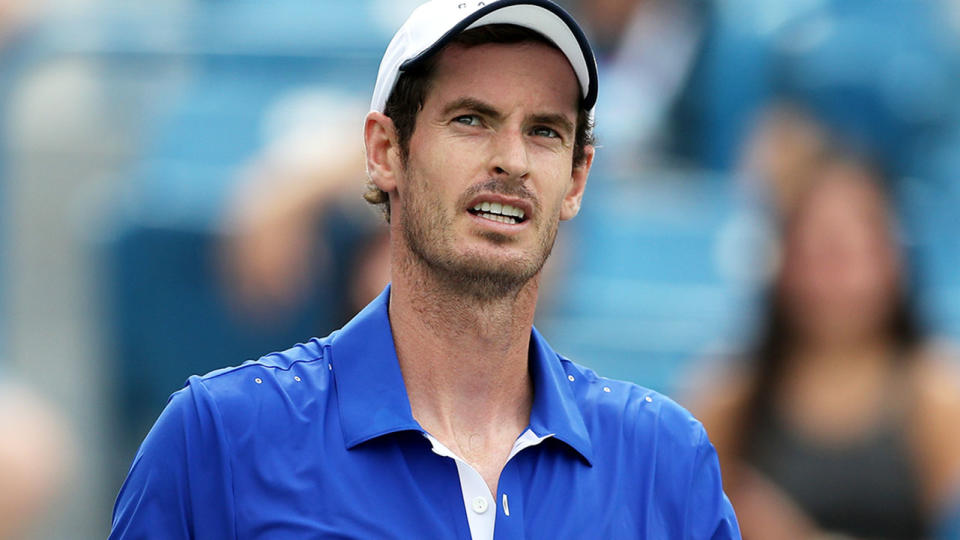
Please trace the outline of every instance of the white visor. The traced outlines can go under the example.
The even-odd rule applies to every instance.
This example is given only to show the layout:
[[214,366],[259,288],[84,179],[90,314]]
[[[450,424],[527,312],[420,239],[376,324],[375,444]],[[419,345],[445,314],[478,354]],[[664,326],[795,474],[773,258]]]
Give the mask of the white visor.
[[597,95],[597,70],[594,55],[583,32],[576,22],[563,8],[548,0],[497,0],[493,1],[431,0],[417,8],[393,37],[382,59],[371,104],[371,111],[383,112],[402,70],[432,55],[448,43],[453,37],[466,30],[492,24],[511,24],[527,28],[541,34],[557,46],[568,59],[580,83],[583,108],[593,110]]

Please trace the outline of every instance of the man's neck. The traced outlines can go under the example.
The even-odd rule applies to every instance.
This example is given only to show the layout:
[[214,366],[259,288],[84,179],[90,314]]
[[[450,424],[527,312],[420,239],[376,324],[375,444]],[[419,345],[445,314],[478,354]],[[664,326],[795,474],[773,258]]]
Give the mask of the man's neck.
[[390,319],[397,353],[414,416],[427,431],[471,463],[489,459],[491,451],[504,459],[510,448],[502,449],[504,440],[513,441],[528,424],[533,395],[528,366],[528,352],[538,288],[538,276],[532,279],[518,291],[504,298],[479,299],[447,286],[420,264],[395,264],[389,307]]

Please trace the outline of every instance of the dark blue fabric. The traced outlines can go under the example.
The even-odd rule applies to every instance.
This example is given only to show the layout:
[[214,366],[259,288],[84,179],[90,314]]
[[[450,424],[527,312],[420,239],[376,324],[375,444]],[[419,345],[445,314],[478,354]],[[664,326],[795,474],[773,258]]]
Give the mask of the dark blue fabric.
[[[189,378],[186,388],[174,394],[137,455],[116,503],[111,538],[470,538],[455,461],[433,453],[411,411],[396,356],[388,315],[389,288],[339,332],[243,365]],[[604,379],[554,353],[537,331],[533,329],[529,356],[535,391],[530,427],[537,435],[554,435],[541,444],[525,449],[508,462],[501,475],[495,501],[509,495],[509,516],[498,507],[495,538],[622,538],[719,539],[740,538],[735,517],[722,488],[717,457],[700,423],[669,398],[632,384]]]

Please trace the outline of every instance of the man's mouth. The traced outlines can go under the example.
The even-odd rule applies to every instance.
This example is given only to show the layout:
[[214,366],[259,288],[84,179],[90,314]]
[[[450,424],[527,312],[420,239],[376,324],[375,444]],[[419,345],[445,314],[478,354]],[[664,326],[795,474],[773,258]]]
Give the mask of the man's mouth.
[[524,210],[510,205],[493,202],[483,202],[478,204],[468,211],[472,214],[482,218],[501,223],[508,224],[518,224],[527,221]]

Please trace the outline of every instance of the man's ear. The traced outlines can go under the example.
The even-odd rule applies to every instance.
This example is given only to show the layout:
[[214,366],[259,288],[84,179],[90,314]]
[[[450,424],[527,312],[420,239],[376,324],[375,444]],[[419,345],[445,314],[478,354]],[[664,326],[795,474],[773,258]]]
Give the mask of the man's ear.
[[564,198],[561,207],[560,220],[569,220],[575,217],[579,212],[586,184],[595,154],[595,147],[591,145],[585,147],[585,154],[584,159],[580,164],[573,166],[570,188]]
[[396,191],[396,186],[401,167],[400,150],[393,121],[381,112],[372,111],[365,118],[364,137],[367,173],[371,181],[384,192],[391,193]]

